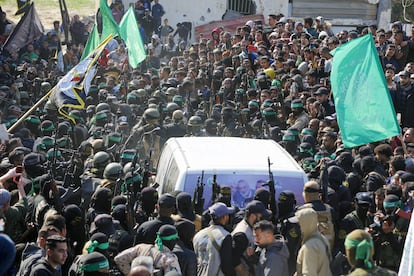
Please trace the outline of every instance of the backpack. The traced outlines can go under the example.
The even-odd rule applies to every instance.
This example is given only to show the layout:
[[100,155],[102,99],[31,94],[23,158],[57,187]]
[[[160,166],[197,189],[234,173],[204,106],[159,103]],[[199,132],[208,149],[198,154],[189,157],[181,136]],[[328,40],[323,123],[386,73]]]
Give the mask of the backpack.
[[[329,205],[325,204],[325,210],[316,211],[318,215],[318,228],[321,234],[326,237],[329,242],[331,251],[332,252],[334,246],[335,238],[335,232],[334,225],[332,219],[331,209]],[[302,206],[302,208],[313,208],[313,207],[312,203],[307,203]]]

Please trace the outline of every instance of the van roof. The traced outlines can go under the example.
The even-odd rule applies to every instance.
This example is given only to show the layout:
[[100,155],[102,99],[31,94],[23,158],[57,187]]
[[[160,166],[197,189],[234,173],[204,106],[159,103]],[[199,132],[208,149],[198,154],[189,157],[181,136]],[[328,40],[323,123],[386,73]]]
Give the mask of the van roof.
[[251,170],[257,169],[260,170],[267,170],[267,158],[269,157],[272,164],[271,167],[272,171],[295,171],[302,170],[295,160],[277,143],[272,140],[256,139],[229,137],[184,137],[180,138],[171,138],[166,143],[174,150],[179,148],[182,154],[188,170],[202,170],[206,168],[216,168],[219,170],[234,169],[235,167],[240,169],[245,168]]

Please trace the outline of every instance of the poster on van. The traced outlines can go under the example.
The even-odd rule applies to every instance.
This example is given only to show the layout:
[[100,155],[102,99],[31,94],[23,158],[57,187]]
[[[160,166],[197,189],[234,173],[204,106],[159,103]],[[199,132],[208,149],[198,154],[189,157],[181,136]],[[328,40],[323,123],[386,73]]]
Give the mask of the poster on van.
[[[265,184],[268,182],[268,175],[252,175],[232,173],[233,174],[227,174],[217,175],[217,184],[221,187],[230,187],[231,191],[231,204],[243,210],[249,202],[253,200],[256,189],[263,187],[268,190]],[[281,176],[274,174],[276,196],[276,200],[280,192],[287,190],[291,191],[295,194],[297,203],[302,205],[303,201],[302,195],[304,180],[297,177]],[[212,205],[212,192],[213,174],[205,174],[203,179],[204,189],[203,196],[204,194],[204,209],[206,209]],[[198,179],[201,174],[193,174],[189,173],[185,181],[185,191],[193,195]]]

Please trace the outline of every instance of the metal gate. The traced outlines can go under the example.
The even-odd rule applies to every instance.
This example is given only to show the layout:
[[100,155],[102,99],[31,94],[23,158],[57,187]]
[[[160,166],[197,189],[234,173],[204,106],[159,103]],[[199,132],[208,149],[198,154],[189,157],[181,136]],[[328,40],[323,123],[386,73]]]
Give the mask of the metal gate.
[[228,0],[228,10],[231,11],[237,12],[246,15],[251,14],[252,10],[252,0]]

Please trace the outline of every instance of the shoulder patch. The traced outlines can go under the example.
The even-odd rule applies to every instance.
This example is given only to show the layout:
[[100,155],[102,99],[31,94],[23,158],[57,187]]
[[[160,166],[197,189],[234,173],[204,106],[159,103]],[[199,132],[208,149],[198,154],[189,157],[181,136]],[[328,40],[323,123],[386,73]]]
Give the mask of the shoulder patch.
[[299,237],[298,236],[298,234],[297,231],[294,229],[296,228],[291,228],[293,229],[290,229],[288,233],[290,237],[295,238]]

